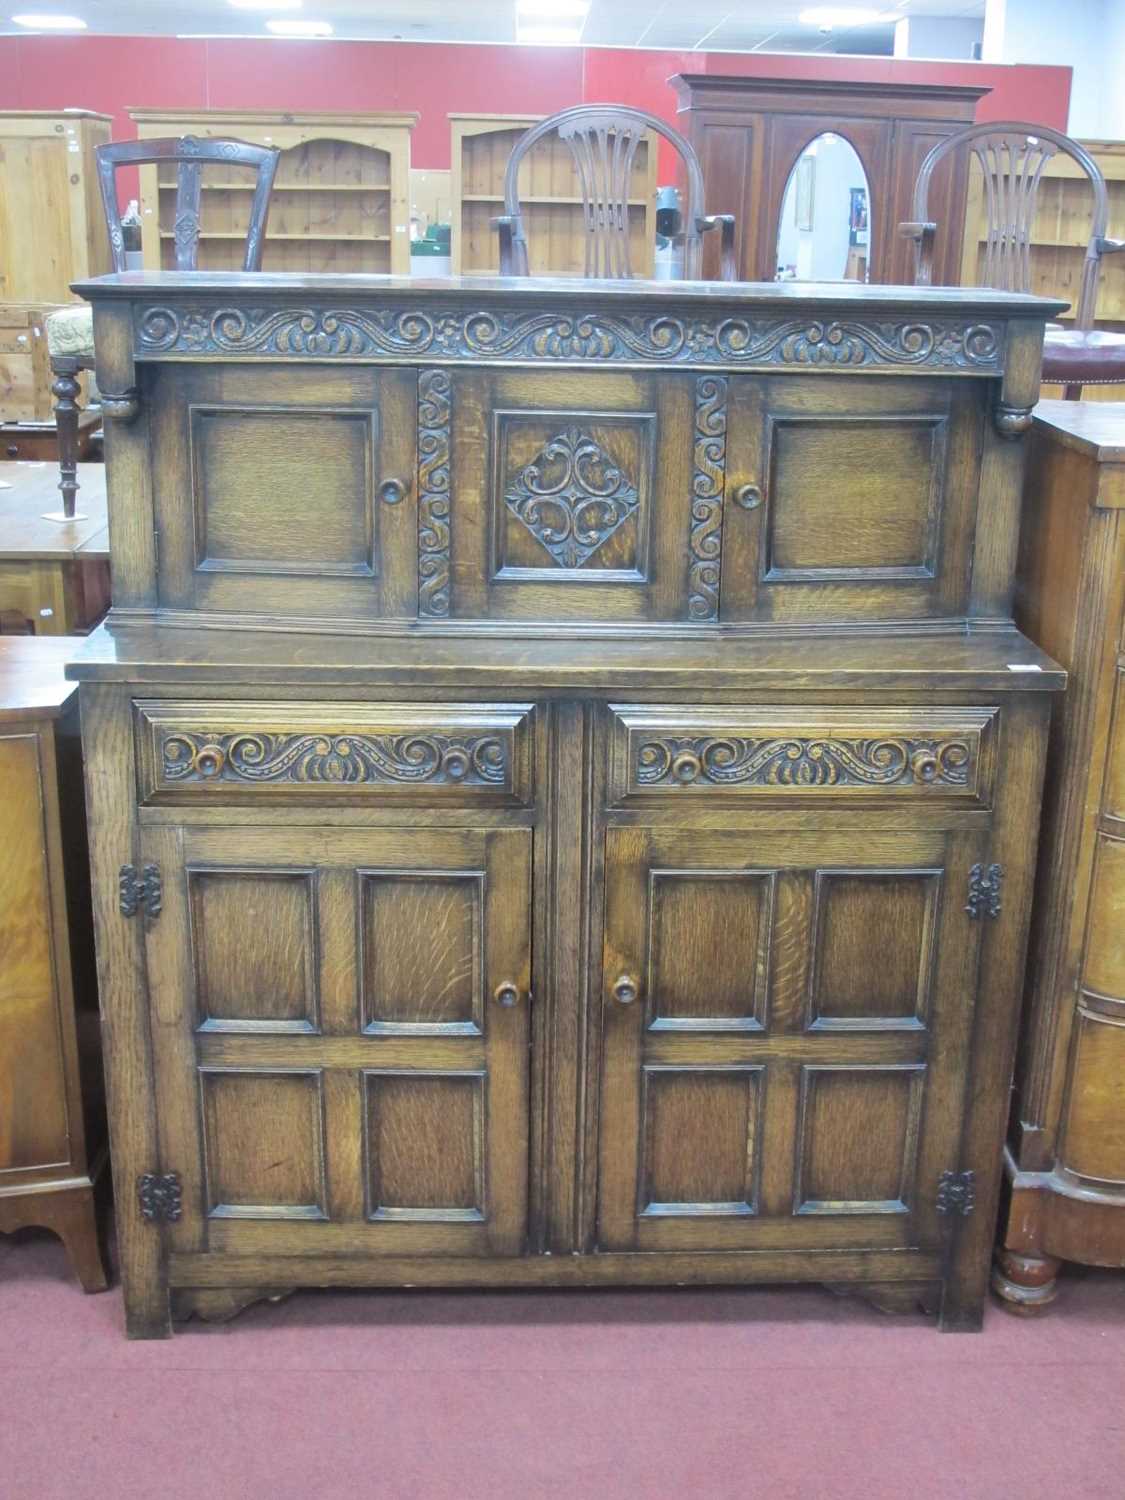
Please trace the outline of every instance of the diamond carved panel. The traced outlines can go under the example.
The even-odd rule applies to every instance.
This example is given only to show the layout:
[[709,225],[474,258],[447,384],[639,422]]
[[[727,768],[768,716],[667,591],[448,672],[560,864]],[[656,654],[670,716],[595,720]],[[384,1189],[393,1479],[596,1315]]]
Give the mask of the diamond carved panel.
[[638,580],[647,574],[645,553],[654,425],[652,414],[497,413],[497,461],[495,515],[497,577],[536,576],[542,579],[617,577]]

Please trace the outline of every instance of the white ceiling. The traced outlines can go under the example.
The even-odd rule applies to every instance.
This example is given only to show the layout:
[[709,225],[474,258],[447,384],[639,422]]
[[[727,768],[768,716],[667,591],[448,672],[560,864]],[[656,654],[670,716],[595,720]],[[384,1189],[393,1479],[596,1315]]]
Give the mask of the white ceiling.
[[[984,17],[984,0],[886,0],[881,24],[823,34],[796,19],[801,10],[830,0],[591,0],[581,40],[584,45],[708,51],[890,51],[894,15]],[[327,20],[340,39],[509,43],[516,42],[516,0],[304,0],[299,10],[276,10],[275,16]],[[126,35],[179,35],[266,36],[265,23],[272,12],[236,10],[223,0],[6,0],[0,0],[0,33],[19,33],[9,16],[25,12],[62,12],[84,18],[90,32]],[[846,4],[878,5],[878,0],[838,0]]]

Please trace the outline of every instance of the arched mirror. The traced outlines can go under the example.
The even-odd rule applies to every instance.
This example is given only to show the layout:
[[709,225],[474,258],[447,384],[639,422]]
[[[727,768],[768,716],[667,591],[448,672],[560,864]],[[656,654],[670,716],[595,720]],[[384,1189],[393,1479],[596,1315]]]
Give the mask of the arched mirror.
[[776,280],[867,281],[870,255],[870,193],[862,162],[852,145],[842,136],[826,131],[810,142],[799,156],[791,172],[783,195],[778,228]]

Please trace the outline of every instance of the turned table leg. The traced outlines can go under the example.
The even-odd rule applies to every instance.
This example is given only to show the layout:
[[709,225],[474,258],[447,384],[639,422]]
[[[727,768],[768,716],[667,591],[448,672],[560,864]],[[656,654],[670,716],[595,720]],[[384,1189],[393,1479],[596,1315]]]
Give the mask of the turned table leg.
[[63,497],[63,511],[47,513],[47,519],[68,520],[76,519],[76,497],[79,486],[77,479],[80,410],[77,399],[81,389],[78,377],[78,369],[72,360],[51,361],[54,378],[51,389],[56,399],[55,413],[60,471],[59,488]]
[[1053,1302],[1057,1294],[1056,1278],[1061,1262],[1052,1256],[1026,1255],[1003,1248],[998,1253],[992,1276],[992,1288],[1004,1307],[1013,1313],[1034,1314],[1043,1310]]

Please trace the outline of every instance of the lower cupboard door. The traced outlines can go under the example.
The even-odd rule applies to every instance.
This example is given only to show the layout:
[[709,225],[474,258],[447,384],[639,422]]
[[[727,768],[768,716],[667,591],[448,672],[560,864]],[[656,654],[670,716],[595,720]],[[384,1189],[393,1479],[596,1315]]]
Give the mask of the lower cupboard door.
[[175,1252],[514,1255],[523,1251],[526,1226],[531,836],[529,830],[277,828],[160,825],[143,830],[143,857],[163,872],[163,910],[144,918],[162,1172],[181,1177],[183,1217],[167,1226],[167,1247]]
[[608,1250],[938,1248],[943,1221],[935,1204],[943,1171],[957,1171],[982,923],[965,912],[971,866],[984,858],[984,836],[938,830],[749,832],[617,828],[607,833],[603,1067],[600,1125],[599,1246]]

